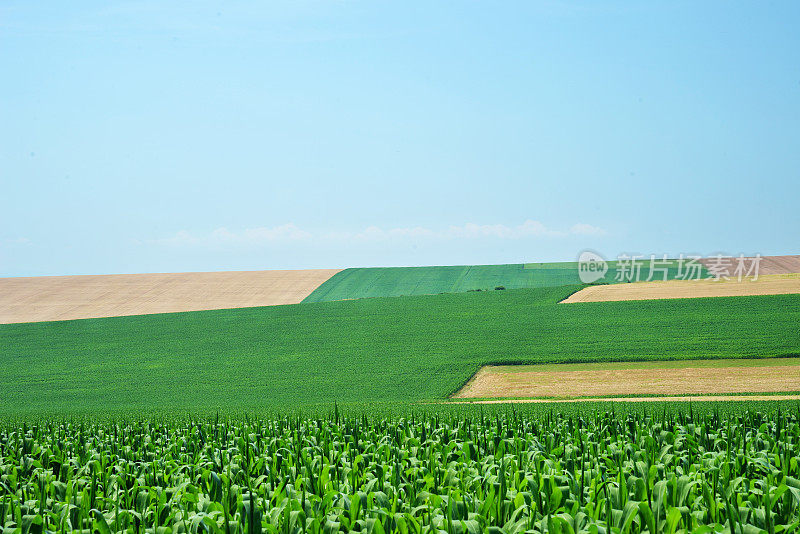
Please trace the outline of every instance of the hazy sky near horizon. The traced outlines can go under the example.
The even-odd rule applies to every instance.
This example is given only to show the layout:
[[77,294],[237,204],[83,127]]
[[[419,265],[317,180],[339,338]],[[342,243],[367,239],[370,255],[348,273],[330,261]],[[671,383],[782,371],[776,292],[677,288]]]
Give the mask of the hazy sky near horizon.
[[0,276],[531,262],[573,260],[587,247],[605,254],[800,254],[800,2],[561,2],[159,2],[26,2],[10,0],[0,6]]

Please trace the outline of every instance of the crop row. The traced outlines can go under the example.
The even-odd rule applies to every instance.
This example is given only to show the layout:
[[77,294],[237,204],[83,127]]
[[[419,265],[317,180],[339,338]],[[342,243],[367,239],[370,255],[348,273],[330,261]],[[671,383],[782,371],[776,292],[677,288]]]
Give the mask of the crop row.
[[0,521],[4,533],[83,532],[221,533],[388,532],[606,534],[694,532],[777,533],[797,532],[800,506],[800,430],[798,414],[747,412],[736,415],[678,413],[616,415],[605,412],[580,414],[423,416],[369,420],[363,417],[287,418],[247,421],[99,423],[51,422],[32,426],[9,424],[0,431]]

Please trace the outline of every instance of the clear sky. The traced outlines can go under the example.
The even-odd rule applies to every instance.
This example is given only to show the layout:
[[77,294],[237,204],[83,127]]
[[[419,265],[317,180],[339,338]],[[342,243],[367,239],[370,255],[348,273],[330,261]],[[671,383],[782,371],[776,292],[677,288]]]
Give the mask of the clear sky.
[[621,254],[800,254],[800,2],[669,1],[364,2],[81,2],[5,0],[0,6],[0,276],[493,263],[574,260],[584,247],[611,257]]

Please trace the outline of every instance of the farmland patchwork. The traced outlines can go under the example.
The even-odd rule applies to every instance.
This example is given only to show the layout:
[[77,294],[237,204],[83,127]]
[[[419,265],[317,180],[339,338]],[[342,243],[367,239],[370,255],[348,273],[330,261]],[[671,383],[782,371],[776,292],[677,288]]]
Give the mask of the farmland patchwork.
[[[800,298],[799,294],[558,304],[585,286],[573,285],[578,271],[561,263],[533,265],[342,271],[309,295],[325,275],[295,286],[279,299],[302,304],[0,325],[0,530],[10,534],[82,532],[140,534],[370,533],[509,534],[797,534],[800,529],[800,419],[795,395],[759,396],[742,403],[725,397],[698,397],[691,402],[621,403],[608,394],[670,393],[692,386],[695,393],[788,391],[800,382]],[[531,404],[477,406],[448,398],[466,384],[463,397],[600,395],[591,402],[553,404],[551,399],[514,399]],[[250,287],[238,285],[241,306]],[[119,316],[123,301],[110,307]]]
[[329,404],[334,400],[351,404],[375,403],[402,404],[445,398],[459,389],[481,366],[489,364],[682,360],[800,355],[800,295],[787,295],[599,303],[557,304],[582,286],[573,286],[392,298],[378,298],[293,305],[52,322],[0,325],[0,383],[5,384],[0,411],[11,414],[57,412],[132,411],[169,409],[207,412],[222,409],[295,409]]

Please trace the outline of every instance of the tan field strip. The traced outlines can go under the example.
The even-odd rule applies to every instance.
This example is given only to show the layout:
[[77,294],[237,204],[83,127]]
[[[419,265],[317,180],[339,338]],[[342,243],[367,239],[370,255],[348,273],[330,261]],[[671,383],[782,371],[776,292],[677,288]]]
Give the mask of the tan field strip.
[[613,402],[627,402],[631,403],[644,402],[720,402],[743,401],[769,401],[800,400],[800,395],[782,395],[713,395],[642,397],[606,397],[563,399],[502,399],[480,400],[467,400],[456,402],[450,401],[445,404],[495,404],[518,403],[536,403],[540,404],[559,403]]
[[139,274],[0,278],[0,324],[147,314],[275,305],[299,303],[314,290],[340,270],[336,269],[309,270],[234,271],[226,272]]
[[[758,271],[759,275],[787,274],[794,273],[800,273],[800,255],[785,255],[783,256],[762,256],[758,264]],[[707,258],[702,258],[698,261],[708,267],[712,267],[716,261],[712,256]],[[744,265],[749,266],[752,258],[746,258],[747,262]],[[735,258],[733,265],[736,265]]]
[[800,358],[777,358],[761,360],[708,360],[702,361],[609,363],[526,366],[483,366],[453,398],[493,399],[524,398],[590,398],[637,395],[642,396],[677,396],[793,392],[800,391]]
[[800,293],[800,274],[773,274],[760,276],[755,280],[746,277],[739,281],[734,277],[727,280],[679,280],[644,282],[589,286],[573,294],[561,303],[620,301],[712,297],[795,294]]

